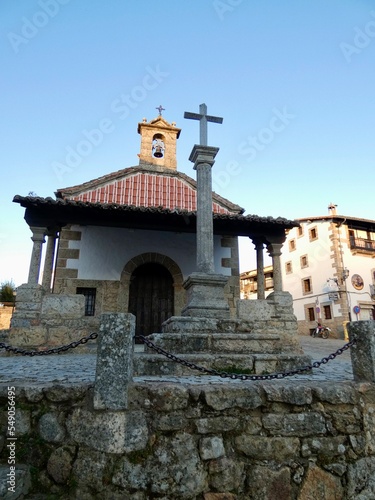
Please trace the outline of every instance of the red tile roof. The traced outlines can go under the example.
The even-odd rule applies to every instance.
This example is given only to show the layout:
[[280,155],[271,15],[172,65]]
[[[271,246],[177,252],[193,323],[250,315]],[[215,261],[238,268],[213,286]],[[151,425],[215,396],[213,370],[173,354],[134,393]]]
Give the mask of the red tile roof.
[[[78,201],[96,203],[114,203],[124,205],[131,205],[139,207],[160,207],[173,210],[177,209],[191,211],[196,211],[196,182],[191,178],[183,173],[172,170],[161,169],[154,166],[140,166],[124,169],[74,187],[59,189],[56,193],[58,198],[68,199]],[[213,213],[242,213],[245,211],[240,207],[213,192]]]

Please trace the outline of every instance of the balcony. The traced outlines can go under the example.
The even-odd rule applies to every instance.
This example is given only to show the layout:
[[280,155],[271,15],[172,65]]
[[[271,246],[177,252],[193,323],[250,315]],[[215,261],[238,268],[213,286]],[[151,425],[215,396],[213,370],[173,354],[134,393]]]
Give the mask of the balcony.
[[360,251],[366,253],[371,253],[375,252],[375,241],[367,239],[361,238],[350,237],[350,249]]

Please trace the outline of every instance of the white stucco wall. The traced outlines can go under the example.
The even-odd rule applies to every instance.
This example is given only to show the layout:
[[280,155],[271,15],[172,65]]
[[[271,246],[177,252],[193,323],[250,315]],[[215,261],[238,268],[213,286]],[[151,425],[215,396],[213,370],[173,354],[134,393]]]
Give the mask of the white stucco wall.
[[[72,230],[82,231],[81,241],[70,241],[69,248],[80,249],[80,259],[68,259],[67,268],[78,269],[78,279],[113,280],[119,280],[124,267],[130,259],[147,252],[159,253],[167,256],[177,263],[180,268],[184,278],[196,270],[196,239],[195,234],[186,233],[164,232],[149,230],[142,230],[122,228],[114,228],[94,226],[73,226]],[[214,236],[214,255],[215,271],[221,274],[230,275],[230,269],[221,267],[221,258],[230,257],[230,249],[221,247],[221,236]]]
[[[297,227],[291,230],[283,247],[282,258],[283,288],[292,294],[294,302],[293,301],[294,312],[298,320],[305,320],[305,314],[304,305],[314,303],[318,297],[320,307],[325,304],[330,304],[334,316],[339,315],[339,306],[329,300],[328,293],[337,289],[334,282],[326,282],[329,278],[333,277],[333,260],[330,249],[331,244],[329,239],[328,224],[314,222],[310,224],[302,224],[304,231],[302,236],[297,236]],[[312,285],[312,293],[304,294],[302,280],[310,277]],[[318,234],[318,240],[309,241],[309,229],[316,227]],[[286,275],[285,266],[286,262],[292,262],[293,273]],[[308,267],[301,268],[301,256],[308,255]],[[296,243],[296,249],[291,251],[289,248],[289,240],[294,239]]]
[[[333,316],[337,317],[341,316],[340,306],[329,299],[328,293],[336,291],[337,287],[334,281],[326,281],[330,278],[333,278],[335,270],[332,266],[334,261],[330,251],[331,245],[328,221],[312,221],[311,224],[303,223],[304,232],[303,236],[297,237],[297,228],[293,228],[288,235],[282,251],[283,288],[291,293],[293,297],[294,312],[298,320],[305,319],[304,305],[314,303],[318,295],[320,307],[326,304],[331,304]],[[347,242],[347,228],[344,224],[340,229],[340,236],[342,243],[342,258],[343,264],[349,271],[349,276],[346,282],[347,291],[352,320],[366,320],[371,319],[370,314],[373,303],[370,294],[370,285],[375,283],[375,262],[371,255],[364,255],[359,252],[353,253],[350,249]],[[362,290],[356,290],[352,284],[351,278],[355,274],[360,274],[365,284]],[[311,277],[313,286],[312,293],[304,295],[302,287],[302,279]],[[318,239],[310,242],[309,237],[309,231],[312,227],[316,227],[318,232]],[[301,268],[300,259],[301,255],[308,255],[309,267]],[[286,275],[285,262],[292,262],[293,273]],[[296,249],[290,252],[289,242],[293,238],[296,243]],[[352,309],[358,304],[361,308],[361,312],[357,317]],[[340,290],[345,290],[342,285]]]

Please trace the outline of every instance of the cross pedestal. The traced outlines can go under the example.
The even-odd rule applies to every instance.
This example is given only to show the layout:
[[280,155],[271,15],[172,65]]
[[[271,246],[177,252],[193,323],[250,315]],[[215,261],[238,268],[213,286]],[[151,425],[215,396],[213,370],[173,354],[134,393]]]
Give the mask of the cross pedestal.
[[197,172],[197,229],[196,233],[197,241],[197,272],[191,274],[183,284],[187,292],[187,304],[182,312],[182,316],[191,316],[225,318],[229,317],[229,306],[224,294],[224,289],[228,278],[220,274],[215,274],[214,263],[213,225],[212,208],[212,167],[219,148],[202,145],[195,145],[189,158],[194,164],[194,168]]
[[[207,122],[221,123],[223,119],[207,115],[207,105],[201,104],[199,113],[185,113],[185,118],[200,120],[200,145],[195,145],[189,158],[197,172],[197,270],[188,277],[183,285],[187,293],[187,304],[182,312],[182,316],[173,316],[163,323],[162,332],[153,334],[147,337],[159,347],[184,359],[186,363],[178,363],[171,357],[162,357],[154,352],[151,346],[145,348],[145,352],[135,358],[135,374],[159,375],[163,374],[181,376],[207,373],[203,371],[191,372],[193,364],[216,370],[229,371],[234,367],[242,373],[270,373],[283,370],[290,370],[311,363],[311,359],[303,355],[298,339],[297,321],[293,313],[293,302],[290,294],[276,291],[270,299],[257,301],[237,301],[237,316],[230,319],[229,308],[224,291],[227,280],[226,276],[215,273],[214,260],[212,198],[212,168],[218,148],[207,146]],[[275,246],[271,249],[274,256],[279,256],[279,247]]]

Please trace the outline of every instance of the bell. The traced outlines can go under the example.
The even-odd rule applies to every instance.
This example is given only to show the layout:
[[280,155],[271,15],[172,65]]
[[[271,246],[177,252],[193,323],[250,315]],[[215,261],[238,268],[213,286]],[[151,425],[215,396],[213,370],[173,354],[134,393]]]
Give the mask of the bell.
[[160,146],[156,146],[155,148],[154,157],[159,158],[163,157],[162,147]]

